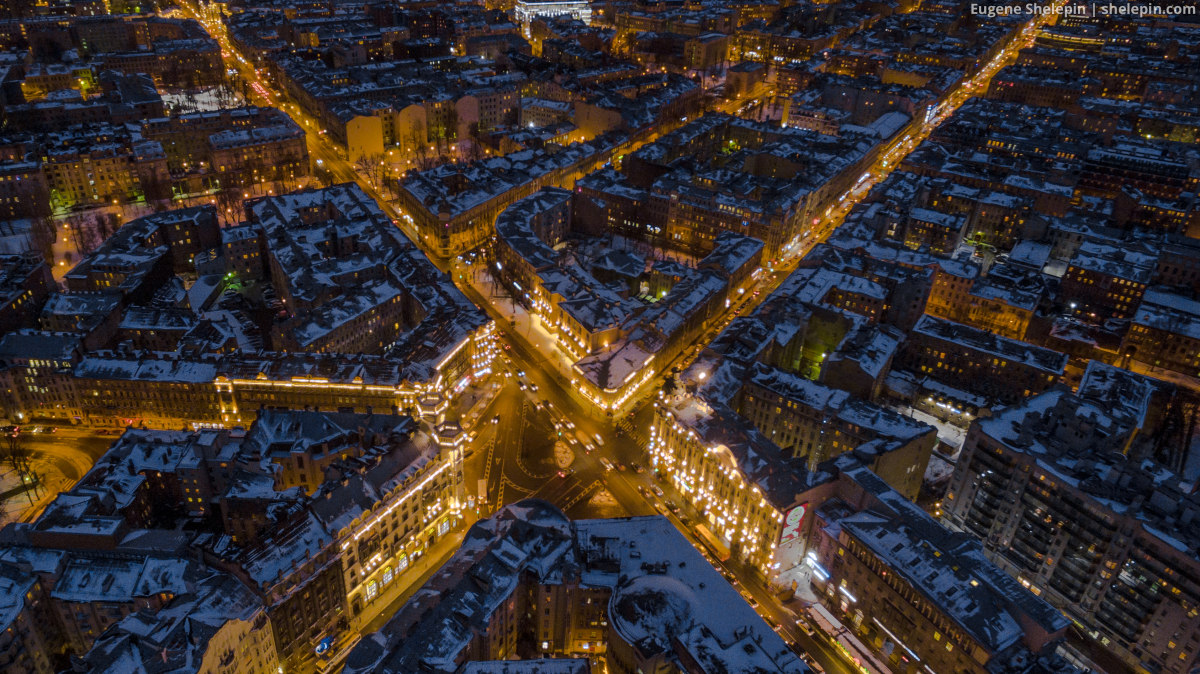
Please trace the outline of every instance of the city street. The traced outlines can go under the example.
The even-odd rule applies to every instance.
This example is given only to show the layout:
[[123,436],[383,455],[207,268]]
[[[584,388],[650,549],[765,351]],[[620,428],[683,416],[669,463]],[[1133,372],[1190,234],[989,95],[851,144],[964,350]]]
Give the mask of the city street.
[[[792,241],[774,268],[760,274],[743,299],[699,335],[676,362],[658,365],[658,372],[610,418],[572,386],[569,377],[530,333],[529,326],[514,323],[515,308],[471,282],[476,270],[461,278],[452,261],[428,255],[440,269],[453,271],[454,280],[467,297],[484,308],[499,325],[503,352],[513,373],[479,419],[469,451],[466,481],[468,494],[487,497],[481,516],[506,503],[530,497],[544,498],[574,517],[665,514],[702,550],[706,550],[689,523],[682,520],[651,490],[655,485],[650,473],[606,469],[600,459],[628,466],[643,460],[644,435],[650,426],[650,404],[666,375],[681,369],[736,316],[749,314],[774,291],[807,252],[830,235],[858,203],[966,100],[986,90],[993,74],[1014,60],[1020,48],[1032,43],[1037,27],[1051,16],[1039,14],[1019,36],[951,94],[928,120],[907,135],[892,141],[852,188],[831,203],[812,230]],[[418,246],[428,251],[401,213],[379,194],[375,186],[351,166],[313,118],[269,84],[268,79],[232,47],[221,21],[184,3],[183,13],[199,19],[224,49],[226,61],[249,85],[254,103],[282,107],[305,129],[312,161],[337,182],[352,181],[359,184]],[[829,635],[817,631],[810,637],[786,608],[760,584],[757,570],[718,564],[754,598],[761,615],[779,625],[781,634],[817,659],[826,670],[848,674],[858,669]],[[553,463],[557,421],[570,420],[576,427],[563,433],[575,456],[571,469],[560,475]],[[610,495],[615,505],[598,510],[590,504],[598,493]],[[718,107],[738,112],[748,106],[735,99]],[[538,409],[537,402],[547,400],[549,409]],[[581,437],[594,447],[590,454]]]
[[[23,432],[20,437],[21,447],[31,451],[32,469],[38,476],[41,483],[38,489],[12,496],[3,506],[2,522],[17,521],[29,522],[36,518],[60,491],[65,491],[86,474],[117,438],[113,436],[102,436],[93,431],[70,427],[60,427],[56,433],[37,433]],[[12,468],[6,465],[0,468],[0,473],[7,474]]]

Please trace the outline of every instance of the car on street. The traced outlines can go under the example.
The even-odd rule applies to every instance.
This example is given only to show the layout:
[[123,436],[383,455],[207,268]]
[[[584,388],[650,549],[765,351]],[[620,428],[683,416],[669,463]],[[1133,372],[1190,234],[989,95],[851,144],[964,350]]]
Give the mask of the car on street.
[[492,417],[491,422],[493,424],[498,424],[500,419],[499,415],[496,415]]
[[601,465],[607,470],[609,471],[613,470],[613,464],[606,458],[601,457],[600,461]]
[[800,657],[814,672],[821,673],[826,672],[809,653],[803,653]]

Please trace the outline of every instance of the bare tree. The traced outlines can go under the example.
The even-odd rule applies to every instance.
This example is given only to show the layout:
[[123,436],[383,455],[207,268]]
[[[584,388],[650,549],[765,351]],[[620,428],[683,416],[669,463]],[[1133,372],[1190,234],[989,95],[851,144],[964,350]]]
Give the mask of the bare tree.
[[457,138],[459,117],[457,108],[451,106],[447,112],[444,124],[437,130],[438,150],[440,154],[446,154],[451,146]]
[[355,167],[358,172],[368,178],[368,181],[374,184],[372,177],[373,162],[366,154],[358,158],[355,162]]
[[7,438],[3,462],[9,466],[17,475],[21,485],[31,485],[26,492],[32,505],[37,489],[37,476],[32,467],[33,451],[26,446],[20,433],[10,433]]
[[357,169],[369,182],[373,186],[377,189],[382,189],[383,169],[383,154],[374,154],[372,155],[365,155],[356,160],[355,165]]
[[241,191],[238,187],[230,186],[218,191],[215,196],[220,217],[222,217],[227,225],[234,224],[240,220],[242,208],[242,202]]
[[483,153],[482,151],[480,126],[478,122],[472,122],[468,128],[468,145],[466,158],[470,161],[477,161],[482,158]]
[[89,254],[95,248],[91,234],[86,228],[86,224],[84,216],[80,215],[73,215],[68,218],[65,223],[67,226],[69,236],[77,251],[81,256]]
[[421,168],[429,168],[426,164],[429,156],[428,141],[427,130],[423,122],[418,122],[411,126],[406,139],[409,143],[411,153],[417,161],[417,165]]

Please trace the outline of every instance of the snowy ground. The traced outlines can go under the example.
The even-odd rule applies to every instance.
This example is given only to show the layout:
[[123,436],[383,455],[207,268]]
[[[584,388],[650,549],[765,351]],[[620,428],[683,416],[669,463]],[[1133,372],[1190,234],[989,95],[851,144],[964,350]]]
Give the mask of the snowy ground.
[[909,406],[892,406],[891,409],[917,420],[928,424],[936,428],[938,437],[941,442],[953,449],[953,454],[949,457],[956,460],[965,440],[967,430],[943,421],[927,413]]
[[609,518],[624,517],[630,515],[619,504],[611,493],[607,490],[601,489],[590,499],[586,503],[586,513],[587,517],[603,518]]
[[930,459],[924,477],[924,482],[931,484],[935,484],[940,482],[949,478],[954,471],[954,465],[937,455],[930,456]]
[[216,110],[244,105],[244,101],[239,94],[220,93],[220,87],[208,87],[191,91],[172,93],[163,93],[162,98],[167,107],[173,109],[178,109],[184,112],[194,112]]
[[556,443],[554,448],[555,462],[556,466],[561,469],[567,468],[574,462],[575,458],[574,453],[566,443],[560,441]]

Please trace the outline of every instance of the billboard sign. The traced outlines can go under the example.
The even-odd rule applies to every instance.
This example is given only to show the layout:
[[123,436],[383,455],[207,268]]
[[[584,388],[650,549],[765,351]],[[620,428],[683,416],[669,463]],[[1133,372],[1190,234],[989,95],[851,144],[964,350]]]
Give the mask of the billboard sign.
[[783,529],[781,535],[780,544],[787,544],[797,539],[801,536],[801,527],[807,508],[807,502],[792,508],[785,516]]

